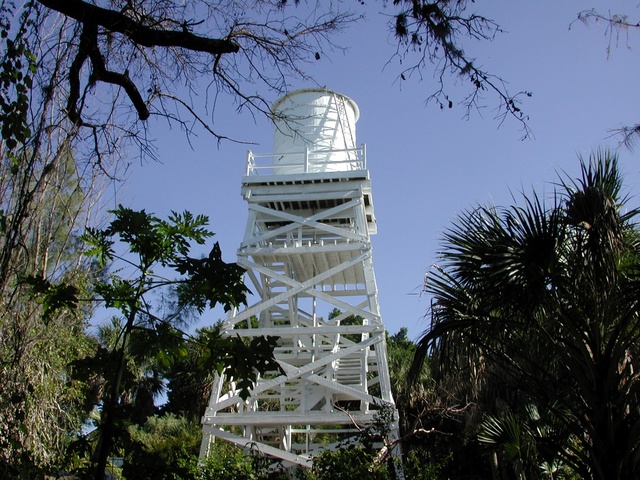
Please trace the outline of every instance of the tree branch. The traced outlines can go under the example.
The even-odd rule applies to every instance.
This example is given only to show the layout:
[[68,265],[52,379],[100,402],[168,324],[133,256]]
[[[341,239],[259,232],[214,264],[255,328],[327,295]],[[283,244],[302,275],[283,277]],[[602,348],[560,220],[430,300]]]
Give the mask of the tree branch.
[[476,14],[464,15],[468,0],[459,0],[455,2],[442,2],[436,1],[414,2],[410,0],[399,0],[393,3],[401,5],[401,11],[393,16],[393,20],[390,25],[399,41],[396,55],[401,63],[412,54],[418,53],[417,62],[400,73],[400,79],[405,80],[416,72],[421,76],[426,64],[430,63],[436,66],[434,77],[438,83],[438,89],[428,97],[427,102],[433,100],[442,108],[452,108],[454,103],[445,92],[444,76],[455,73],[471,83],[471,92],[460,103],[466,107],[467,118],[472,107],[480,111],[483,91],[497,95],[499,103],[496,116],[502,123],[508,115],[521,123],[524,133],[523,139],[531,136],[527,116],[520,110],[521,96],[531,96],[530,92],[523,91],[514,95],[510,93],[501,77],[494,75],[475,65],[474,60],[465,53],[460,42],[460,37],[476,40],[490,41],[503,30],[494,21]]
[[100,26],[112,32],[116,32],[124,35],[137,44],[148,47],[160,46],[165,47],[181,47],[189,50],[214,54],[234,53],[239,51],[240,47],[237,43],[223,39],[215,39],[199,36],[183,30],[163,30],[149,27],[127,16],[120,12],[99,7],[80,0],[37,0],[42,5],[83,23],[92,23]]
[[141,120],[146,120],[149,116],[149,111],[138,89],[129,77],[127,72],[121,73],[107,70],[104,58],[98,47],[98,32],[97,25],[92,23],[85,23],[80,38],[77,55],[71,65],[69,73],[69,79],[70,89],[67,104],[67,114],[74,124],[88,126],[81,117],[76,104],[79,100],[80,80],[80,71],[87,58],[91,59],[91,64],[93,68],[90,79],[90,84],[99,81],[116,85],[123,88],[136,109]]

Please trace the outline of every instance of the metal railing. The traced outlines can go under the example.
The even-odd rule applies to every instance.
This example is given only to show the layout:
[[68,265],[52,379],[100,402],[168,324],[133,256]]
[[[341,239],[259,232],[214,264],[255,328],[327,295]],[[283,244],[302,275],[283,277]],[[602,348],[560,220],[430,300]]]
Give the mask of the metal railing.
[[360,147],[349,149],[335,149],[313,150],[307,148],[303,151],[296,152],[256,154],[248,150],[245,176],[281,174],[291,174],[338,171],[366,170],[366,148],[363,143]]

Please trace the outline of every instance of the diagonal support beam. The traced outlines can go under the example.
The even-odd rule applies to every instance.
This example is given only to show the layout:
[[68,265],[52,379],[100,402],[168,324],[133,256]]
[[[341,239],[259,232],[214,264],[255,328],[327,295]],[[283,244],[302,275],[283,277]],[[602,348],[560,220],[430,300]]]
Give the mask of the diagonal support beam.
[[228,328],[261,312],[266,309],[285,301],[299,293],[310,289],[314,286],[344,270],[345,270],[361,262],[365,259],[371,256],[371,251],[368,250],[348,261],[334,267],[302,283],[297,282],[294,287],[269,299],[263,300],[252,306],[244,310],[232,318],[225,321],[225,328]]
[[[328,293],[318,290],[312,289],[308,291],[309,295],[323,300],[335,306],[344,311],[343,318],[352,315],[357,315],[370,320],[380,325],[381,321],[380,316],[360,307],[367,305],[366,302],[356,306],[352,304],[343,301]],[[265,266],[260,265],[245,258],[239,258],[236,263],[249,271],[256,271],[292,287],[298,287],[300,283],[286,276],[276,272]]]
[[[257,205],[250,205],[250,210],[271,215],[276,219],[280,219],[288,221],[292,223],[253,237],[250,240],[250,244],[254,244],[266,241],[271,238],[281,235],[294,230],[302,226],[308,226],[357,241],[364,242],[368,242],[368,236],[320,222],[319,220],[329,217],[344,210],[356,207],[360,205],[360,199],[355,199],[327,210],[324,210],[310,217],[303,217]],[[249,246],[246,238],[240,248]]]
[[213,426],[207,425],[203,426],[204,435],[213,435],[231,442],[242,448],[257,447],[259,451],[286,461],[309,468],[312,466],[312,461],[310,457],[306,455],[296,455],[292,453],[272,447],[272,446],[243,437]]
[[[363,392],[347,385],[343,385],[315,374],[308,374],[303,377],[312,382],[327,388],[333,392],[345,394],[366,402],[378,405],[389,403],[380,398]],[[291,372],[297,368],[287,364],[282,364],[282,368],[286,371]]]
[[[265,381],[258,384],[251,391],[251,395],[256,395],[291,380],[312,372],[320,367],[327,365],[341,358],[365,349],[379,342],[383,339],[383,335],[376,335],[358,343],[321,358],[302,367],[294,367],[283,375],[279,376],[274,379]],[[218,411],[243,401],[239,395],[236,394],[227,398],[223,401],[216,403],[214,407],[208,408],[205,417],[211,415],[211,410]]]

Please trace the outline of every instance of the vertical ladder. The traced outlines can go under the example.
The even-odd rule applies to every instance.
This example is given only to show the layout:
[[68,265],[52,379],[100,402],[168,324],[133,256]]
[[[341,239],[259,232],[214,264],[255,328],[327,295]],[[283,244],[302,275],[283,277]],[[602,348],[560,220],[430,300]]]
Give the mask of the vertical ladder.
[[[346,148],[355,148],[355,140],[351,126],[351,123],[348,121],[345,100],[345,98],[341,95],[334,93],[332,94],[336,102],[336,106],[338,114],[338,120],[343,136],[343,140]],[[348,160],[352,160],[352,155],[357,155],[356,152],[348,151],[347,156]]]

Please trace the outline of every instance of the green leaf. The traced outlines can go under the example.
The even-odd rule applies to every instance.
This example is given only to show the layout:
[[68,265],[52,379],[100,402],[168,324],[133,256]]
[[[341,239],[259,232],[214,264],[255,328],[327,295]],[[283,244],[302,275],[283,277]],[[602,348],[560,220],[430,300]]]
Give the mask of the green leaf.
[[114,242],[108,238],[108,235],[103,231],[91,228],[88,228],[80,238],[89,248],[85,252],[86,255],[97,259],[100,267],[104,268],[108,262],[112,261],[114,257],[113,246]]
[[117,308],[126,316],[130,313],[132,306],[136,306],[139,300],[135,295],[135,288],[133,284],[116,276],[111,276],[111,282],[98,282],[94,287],[95,292],[104,301],[106,308]]
[[77,310],[79,289],[74,285],[66,283],[53,284],[48,280],[40,276],[28,276],[23,278],[23,282],[31,287],[32,294],[37,297],[37,301],[43,306],[43,321],[47,324],[55,313],[62,309],[67,309],[71,311]]
[[110,237],[119,237],[121,241],[127,244],[130,252],[138,254],[142,263],[141,268],[145,269],[157,262],[164,263],[172,257],[173,252],[166,236],[157,228],[161,221],[153,215],[147,214],[145,210],[137,211],[119,205],[117,209],[109,212],[116,216],[104,233]]
[[212,308],[219,303],[223,305],[226,311],[241,304],[246,304],[246,294],[248,290],[243,281],[244,270],[235,263],[225,263],[221,257],[221,252],[218,242],[213,247],[208,257],[197,259],[188,257],[178,258],[172,266],[181,274],[188,277],[177,286],[180,306],[194,306],[200,313],[207,307]]

